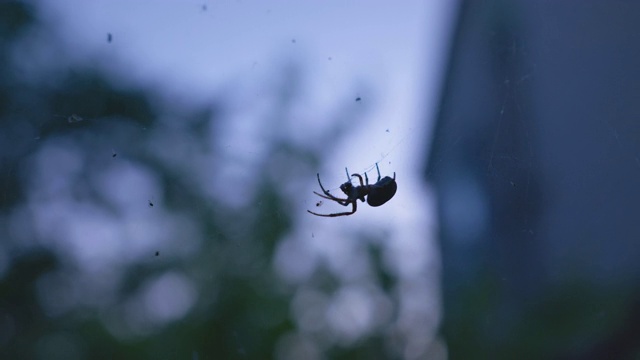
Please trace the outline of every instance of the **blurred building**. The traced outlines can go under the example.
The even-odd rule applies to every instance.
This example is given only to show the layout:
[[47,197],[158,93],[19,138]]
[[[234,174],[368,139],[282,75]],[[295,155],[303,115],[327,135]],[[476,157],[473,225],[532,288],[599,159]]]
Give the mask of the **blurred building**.
[[462,1],[427,166],[427,176],[437,193],[443,263],[444,317],[442,331],[452,359],[491,358],[528,358],[625,359],[640,356],[640,90],[640,2],[571,1],[549,2],[487,0],[483,1]]

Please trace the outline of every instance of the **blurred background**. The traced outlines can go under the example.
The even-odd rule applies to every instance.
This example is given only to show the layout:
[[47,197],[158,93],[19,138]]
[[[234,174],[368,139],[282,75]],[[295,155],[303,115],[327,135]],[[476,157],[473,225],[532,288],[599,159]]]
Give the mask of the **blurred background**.
[[[419,358],[445,355],[444,344],[437,336],[440,317],[439,262],[433,204],[421,172],[426,156],[425,135],[430,127],[424,116],[434,112],[455,6],[441,2],[329,1],[314,5],[293,1],[5,1],[1,3],[0,167],[0,359],[143,359],[284,359]],[[345,211],[344,207],[312,194],[320,189],[315,175],[319,172],[325,187],[337,195],[346,170],[377,180],[376,163],[384,177],[396,174],[399,190],[392,200],[379,209],[362,204],[353,216],[333,218],[315,217],[305,210],[327,214]]]
[[[640,135],[639,114],[640,6],[625,2],[435,1],[326,1],[312,4],[290,1],[144,1],[14,0],[0,2],[0,356],[4,359],[570,359],[636,359],[640,354],[640,231],[635,216],[640,213]],[[345,169],[377,179],[376,163],[384,177],[396,173],[398,193],[378,209],[361,203],[355,215],[331,218],[315,217],[305,210],[328,214],[348,209],[312,194],[319,189],[316,174],[334,195],[346,180]]]

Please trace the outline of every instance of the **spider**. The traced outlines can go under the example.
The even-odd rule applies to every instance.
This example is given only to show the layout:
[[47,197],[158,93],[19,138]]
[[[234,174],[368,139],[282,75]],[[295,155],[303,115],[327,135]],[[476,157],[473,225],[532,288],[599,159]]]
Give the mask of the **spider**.
[[[324,189],[319,177],[319,172],[317,175],[319,185],[322,190],[323,194],[314,191],[315,194],[323,198],[334,201],[341,205],[346,206],[352,203],[352,211],[328,214],[320,214],[307,210],[310,213],[317,216],[328,217],[346,216],[355,213],[357,209],[357,200],[365,201],[365,196],[368,204],[373,207],[381,206],[388,201],[395,195],[397,188],[397,184],[395,180],[395,171],[393,178],[387,176],[381,179],[380,171],[376,162],[376,167],[378,175],[377,183],[369,185],[368,177],[366,173],[364,174],[366,183],[364,183],[361,174],[355,174],[349,175],[348,170],[345,168],[348,177],[348,181],[341,185],[340,189],[347,195],[346,199],[337,198]],[[358,177],[361,186],[353,186],[351,182],[351,177]]]

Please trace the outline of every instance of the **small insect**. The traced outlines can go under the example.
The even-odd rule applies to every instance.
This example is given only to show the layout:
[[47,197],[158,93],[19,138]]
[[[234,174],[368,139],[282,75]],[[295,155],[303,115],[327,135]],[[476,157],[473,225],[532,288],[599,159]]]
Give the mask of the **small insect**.
[[150,199],[148,202],[149,207],[153,207],[154,205],[152,201]]
[[319,200],[316,204],[316,207],[318,207],[322,206],[323,202],[321,199],[320,202]]
[[358,97],[354,100],[357,102],[361,101],[361,97]]
[[[319,172],[317,175],[319,185],[322,190],[323,194],[314,191],[315,194],[323,198],[334,201],[341,205],[345,206],[352,205],[352,211],[346,212],[327,214],[320,214],[307,210],[310,213],[317,216],[328,217],[346,216],[355,213],[357,209],[357,200],[365,201],[365,196],[368,204],[373,207],[381,206],[392,198],[395,194],[397,190],[397,184],[395,180],[395,171],[393,178],[387,176],[381,179],[379,168],[376,162],[378,177],[376,184],[369,185],[367,174],[365,173],[365,183],[360,174],[355,174],[349,175],[348,170],[345,168],[348,177],[348,181],[341,185],[340,189],[347,195],[346,199],[337,198],[330,194],[322,185],[319,176]],[[350,181],[351,177],[357,177],[360,182],[360,186],[353,186]]]

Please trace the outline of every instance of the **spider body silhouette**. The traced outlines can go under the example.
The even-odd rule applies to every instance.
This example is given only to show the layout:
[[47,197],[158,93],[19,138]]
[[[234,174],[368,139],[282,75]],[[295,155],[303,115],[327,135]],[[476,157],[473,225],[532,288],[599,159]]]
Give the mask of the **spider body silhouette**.
[[[315,194],[323,198],[334,201],[339,204],[345,206],[352,205],[352,210],[346,212],[327,214],[321,214],[306,210],[310,213],[317,216],[328,217],[346,216],[355,213],[357,209],[357,200],[364,202],[366,201],[370,206],[374,207],[381,206],[392,198],[395,194],[397,190],[397,184],[395,180],[395,172],[392,178],[387,176],[381,179],[380,171],[376,163],[378,178],[375,184],[370,185],[367,175],[365,171],[365,183],[360,174],[355,174],[349,175],[348,170],[345,168],[349,180],[340,186],[341,191],[348,197],[345,199],[336,197],[330,194],[322,185],[319,177],[319,173],[317,174],[318,182],[323,194],[314,191]],[[350,180],[353,176],[359,178],[360,186],[353,186]]]

